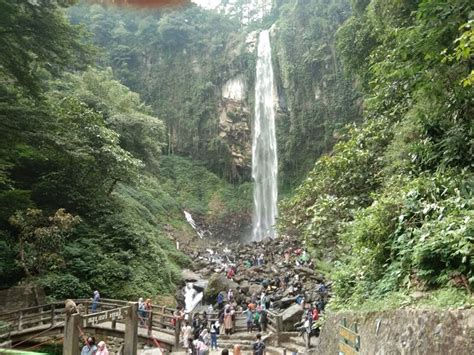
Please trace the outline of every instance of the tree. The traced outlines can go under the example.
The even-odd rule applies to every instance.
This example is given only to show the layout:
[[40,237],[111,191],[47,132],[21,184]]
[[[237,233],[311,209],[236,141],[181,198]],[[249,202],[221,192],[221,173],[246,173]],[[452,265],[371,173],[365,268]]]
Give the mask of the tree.
[[71,25],[65,18],[59,7],[67,5],[72,1],[56,1],[40,0],[36,1],[20,0],[14,1],[0,0],[0,11],[1,15],[0,28],[0,73],[3,85],[8,81],[13,80],[26,91],[37,95],[40,91],[40,79],[44,72],[55,75],[59,74],[66,67],[73,68],[87,63],[90,50],[81,40],[81,31],[79,27]]
[[64,267],[65,263],[62,253],[67,238],[74,226],[81,222],[79,218],[68,213],[63,209],[59,209],[50,217],[45,217],[42,210],[36,209],[28,209],[25,211],[17,211],[9,220],[11,224],[17,231],[17,235],[19,243],[19,251],[18,262],[28,277],[51,271],[56,271]]

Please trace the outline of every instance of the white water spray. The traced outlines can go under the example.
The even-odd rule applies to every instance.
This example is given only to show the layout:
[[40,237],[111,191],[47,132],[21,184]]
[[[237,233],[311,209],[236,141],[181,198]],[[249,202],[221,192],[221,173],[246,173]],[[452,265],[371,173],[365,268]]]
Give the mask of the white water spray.
[[258,43],[255,94],[255,112],[252,147],[252,176],[254,180],[254,190],[253,194],[254,202],[253,229],[252,240],[259,241],[266,237],[275,237],[276,233],[274,227],[277,215],[277,172],[278,168],[275,126],[274,89],[274,85],[269,30],[260,32]]
[[196,232],[201,239],[203,238],[204,234],[204,232],[198,228],[195,221],[190,213],[184,210],[184,214],[187,221]]
[[188,282],[187,284],[186,282],[185,293],[185,312],[192,312],[197,305],[202,301],[203,296],[203,292],[199,292],[194,289],[193,284],[192,282]]

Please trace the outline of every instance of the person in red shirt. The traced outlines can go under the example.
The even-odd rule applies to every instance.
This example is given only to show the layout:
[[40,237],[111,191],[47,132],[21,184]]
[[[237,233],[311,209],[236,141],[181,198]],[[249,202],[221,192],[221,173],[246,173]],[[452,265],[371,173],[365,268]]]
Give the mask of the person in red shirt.
[[312,311],[312,315],[313,321],[317,321],[319,318],[319,312],[317,307],[314,307]]

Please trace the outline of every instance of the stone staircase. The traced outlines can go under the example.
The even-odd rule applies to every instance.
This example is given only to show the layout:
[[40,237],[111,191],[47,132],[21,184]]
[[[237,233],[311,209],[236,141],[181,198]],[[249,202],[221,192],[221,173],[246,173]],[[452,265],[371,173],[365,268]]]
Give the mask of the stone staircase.
[[[280,355],[285,354],[289,355],[294,354],[315,354],[314,350],[310,349],[306,350],[303,338],[299,336],[297,332],[289,332],[282,334],[282,340],[279,347],[276,344],[276,340],[271,332],[266,332],[262,333],[262,337],[267,345],[266,350],[266,355]],[[249,355],[253,354],[252,347],[256,339],[256,332],[249,334],[245,331],[239,331],[229,336],[221,334],[218,339],[219,350],[215,351],[215,350],[209,352],[210,355],[220,355],[223,348],[229,349],[229,353],[233,354],[234,345],[240,345],[241,353],[243,355]],[[173,351],[173,354],[179,354],[183,355],[187,353],[183,350],[179,351]],[[314,344],[317,340],[312,339]]]

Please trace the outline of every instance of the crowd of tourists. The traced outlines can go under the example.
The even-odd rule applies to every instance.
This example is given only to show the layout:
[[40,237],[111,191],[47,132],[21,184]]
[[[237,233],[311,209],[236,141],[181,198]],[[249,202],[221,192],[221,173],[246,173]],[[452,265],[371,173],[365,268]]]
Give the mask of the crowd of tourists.
[[[254,293],[255,288],[248,287],[244,290],[239,286],[218,291],[214,304],[208,306],[207,311],[188,314],[182,306],[178,306],[173,315],[172,326],[180,325],[180,342],[189,354],[204,355],[213,350],[221,350],[223,355],[229,350],[219,346],[219,338],[225,336],[227,340],[236,332],[236,318],[245,320],[247,334],[256,333],[256,340],[253,346],[254,354],[262,354],[265,347],[261,334],[267,332],[269,320],[269,310],[279,312],[296,303],[304,310],[299,326],[310,326],[318,321],[327,301],[328,295],[328,288],[322,281],[312,282],[307,271],[313,269],[312,259],[303,247],[285,245],[279,251],[274,248],[257,249],[250,255],[248,249],[240,255],[225,248],[221,256],[208,249],[205,257],[215,272],[221,273],[235,285],[234,280],[243,285],[242,280],[248,280],[247,285],[255,284],[260,285]],[[101,341],[96,347],[94,338],[88,338],[80,355],[108,355],[106,344]],[[139,325],[147,327],[152,305],[150,299],[139,298],[138,303]],[[100,293],[95,290],[92,301],[92,312],[96,311],[100,301]],[[258,274],[258,270],[268,270],[275,266],[284,272],[274,272],[270,278],[268,272]],[[240,346],[236,343],[232,353],[239,354]]]

